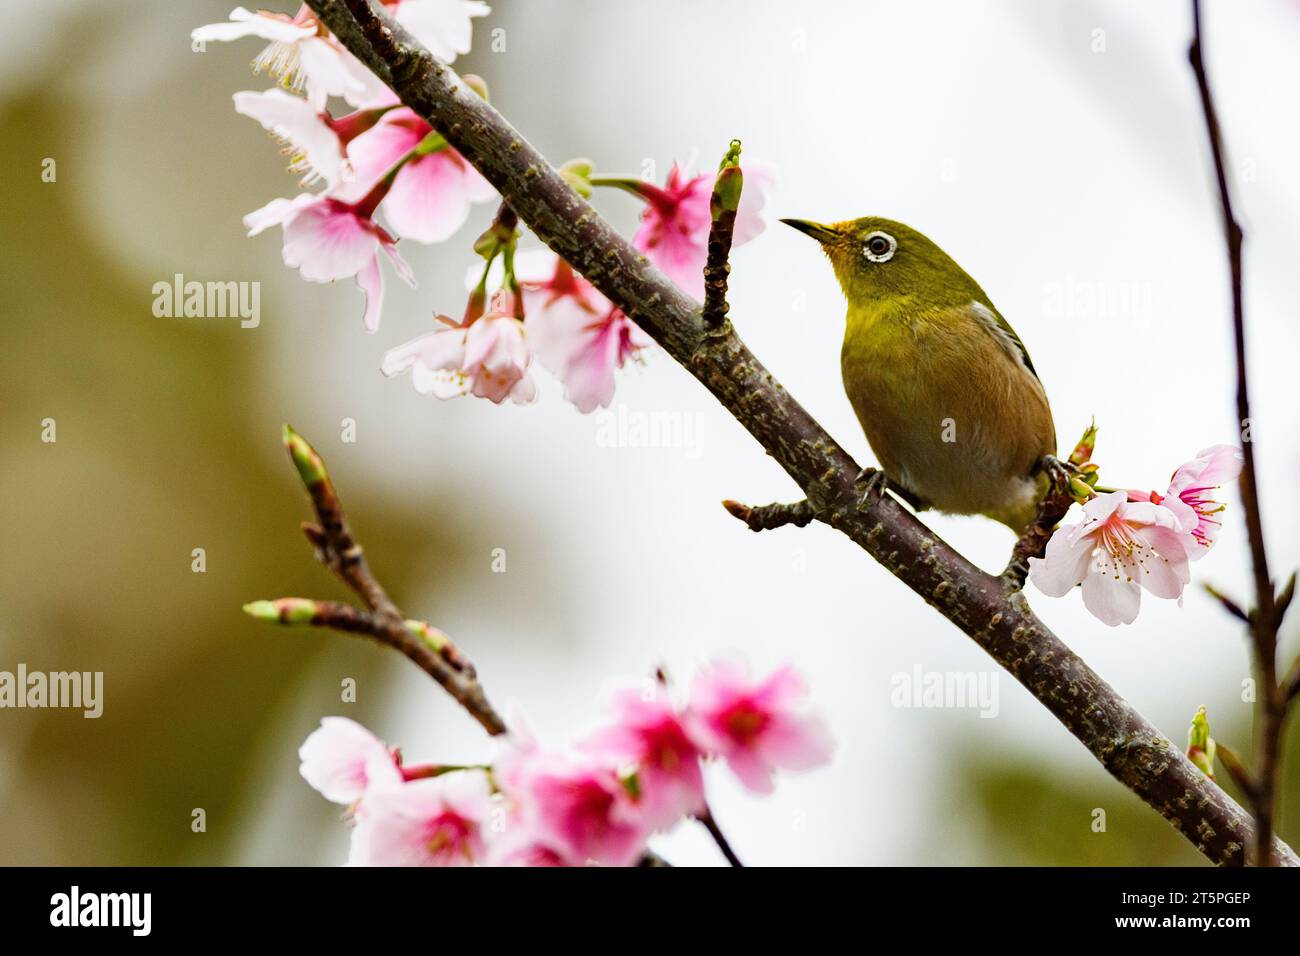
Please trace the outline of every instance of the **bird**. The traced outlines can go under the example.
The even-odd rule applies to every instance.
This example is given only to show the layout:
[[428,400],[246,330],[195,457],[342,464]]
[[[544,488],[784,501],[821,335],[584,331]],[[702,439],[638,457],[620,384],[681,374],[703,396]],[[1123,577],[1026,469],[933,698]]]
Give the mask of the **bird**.
[[1020,534],[1034,520],[1038,503],[1060,470],[1054,421],[1046,392],[1023,342],[975,280],[935,243],[914,228],[886,218],[867,217],[828,224],[799,219],[780,220],[817,241],[828,258],[848,303],[841,359],[843,386],[882,471],[864,469],[869,494],[878,480],[919,511],[931,509],[956,515],[986,515]]

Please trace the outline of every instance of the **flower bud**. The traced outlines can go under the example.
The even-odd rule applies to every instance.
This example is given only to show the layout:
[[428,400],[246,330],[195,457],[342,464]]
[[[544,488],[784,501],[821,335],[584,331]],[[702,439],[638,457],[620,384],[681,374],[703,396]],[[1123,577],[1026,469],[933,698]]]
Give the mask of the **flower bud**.
[[1083,433],[1068,459],[1070,464],[1081,467],[1090,462],[1095,448],[1096,435],[1098,430],[1094,419]]
[[734,212],[738,209],[743,186],[743,173],[739,164],[741,145],[739,140],[733,140],[730,145],[720,164],[711,199],[710,210],[712,219],[717,220],[723,212]]
[[309,443],[289,425],[285,424],[282,430],[282,439],[305,486],[310,487],[319,483],[328,481],[328,475],[322,459]]
[[258,600],[243,605],[243,612],[260,621],[290,625],[295,625],[311,623],[317,613],[316,601],[299,598],[282,598],[275,600]]
[[1069,490],[1072,497],[1080,503],[1085,503],[1096,495],[1096,492],[1092,485],[1083,478],[1076,476],[1071,476],[1069,480]]
[[560,174],[571,187],[581,196],[586,199],[590,198],[592,194],[591,176],[593,169],[593,164],[591,160],[583,158],[567,161],[559,170]]
[[475,74],[467,74],[462,74],[462,79],[468,87],[474,91],[479,97],[485,101],[490,101],[488,86],[485,80],[481,77]]
[[1216,744],[1213,738],[1209,736],[1208,723],[1205,706],[1201,706],[1196,713],[1189,729],[1187,755],[1191,762],[1212,780],[1214,779],[1213,764],[1215,758]]

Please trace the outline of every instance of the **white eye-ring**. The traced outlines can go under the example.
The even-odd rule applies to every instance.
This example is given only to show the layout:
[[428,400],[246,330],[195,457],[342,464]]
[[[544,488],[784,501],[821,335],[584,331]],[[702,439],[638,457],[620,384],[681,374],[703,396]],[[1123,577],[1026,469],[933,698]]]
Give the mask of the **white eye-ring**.
[[878,263],[887,261],[892,258],[897,247],[897,241],[890,235],[881,231],[874,231],[865,238],[863,245],[863,254],[869,261]]

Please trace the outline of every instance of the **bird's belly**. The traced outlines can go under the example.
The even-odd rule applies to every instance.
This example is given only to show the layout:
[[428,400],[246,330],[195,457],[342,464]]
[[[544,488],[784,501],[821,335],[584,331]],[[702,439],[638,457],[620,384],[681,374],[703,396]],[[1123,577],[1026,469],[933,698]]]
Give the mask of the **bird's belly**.
[[1054,429],[1046,399],[1031,372],[1015,366],[991,340],[949,335],[946,331],[908,332],[860,344],[846,338],[843,365],[846,391],[873,450],[889,478],[936,509],[959,514],[999,512],[1031,504],[1038,493],[1030,472],[1040,457],[1055,451]]

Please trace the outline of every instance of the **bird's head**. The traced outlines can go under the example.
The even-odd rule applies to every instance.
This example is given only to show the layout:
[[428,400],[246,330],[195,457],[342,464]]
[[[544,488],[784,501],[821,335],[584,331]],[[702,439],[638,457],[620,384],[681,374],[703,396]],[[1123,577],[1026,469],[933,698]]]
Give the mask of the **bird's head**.
[[851,304],[870,300],[908,296],[914,303],[933,306],[964,305],[983,293],[959,265],[923,234],[897,221],[879,217],[866,217],[827,225],[799,219],[781,219],[784,223],[816,239],[831,262],[844,294]]

